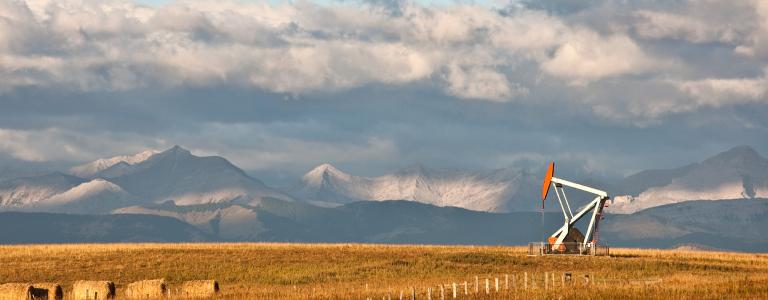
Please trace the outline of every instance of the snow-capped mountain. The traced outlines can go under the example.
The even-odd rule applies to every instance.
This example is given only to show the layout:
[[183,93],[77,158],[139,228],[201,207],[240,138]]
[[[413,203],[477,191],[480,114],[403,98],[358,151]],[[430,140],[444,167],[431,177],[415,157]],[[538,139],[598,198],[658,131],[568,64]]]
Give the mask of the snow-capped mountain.
[[136,164],[119,163],[96,174],[97,176],[107,179],[132,194],[156,203],[170,200],[180,205],[213,203],[234,200],[238,200],[247,203],[258,200],[264,197],[271,197],[291,201],[291,197],[265,185],[260,181],[249,176],[245,172],[221,157],[215,156],[201,157],[193,155],[189,151],[178,146],[174,147],[156,154]]
[[[336,206],[356,201],[367,200],[377,201],[398,199],[409,200],[441,206],[455,206],[473,210],[499,212],[535,210],[541,175],[521,170],[509,168],[480,172],[429,169],[422,166],[415,166],[387,175],[376,177],[361,177],[348,174],[328,164],[323,164],[304,174],[300,187],[296,189],[296,194],[310,203],[325,206]],[[768,198],[768,161],[749,146],[738,146],[701,162],[666,170],[647,170],[627,177],[612,188],[606,187],[611,195],[616,195],[608,211],[612,213],[629,213],[661,205],[696,200],[710,200]]]
[[645,171],[629,177],[619,186],[639,186],[645,188],[631,190],[629,195],[615,197],[613,205],[609,207],[608,211],[614,213],[631,213],[648,208],[666,204],[695,200],[749,199],[756,198],[768,198],[768,161],[753,149],[747,146],[738,146],[698,163],[675,169]]
[[106,213],[118,207],[137,203],[138,199],[124,191],[117,185],[102,179],[87,181],[81,178],[61,173],[52,173],[46,175],[8,180],[0,183],[0,209],[11,210],[25,210],[88,213]]
[[116,156],[115,157],[99,159],[95,161],[85,164],[73,167],[69,171],[69,173],[82,178],[92,178],[100,172],[118,164],[133,165],[144,161],[160,152],[155,150],[147,150],[134,155]]
[[328,163],[317,166],[302,177],[302,183],[297,193],[300,197],[313,204],[321,206],[336,206],[347,203],[363,200],[372,200],[367,197],[369,187],[373,185],[373,179],[369,178],[354,176],[348,174],[337,169]]
[[0,208],[13,209],[29,207],[35,203],[66,191],[84,182],[84,179],[58,172],[54,173],[38,176],[20,178],[7,180],[0,182]]
[[[508,168],[486,171],[470,171],[433,169],[418,165],[379,177],[365,177],[348,174],[328,164],[323,164],[304,174],[300,185],[291,191],[298,197],[290,196],[251,177],[224,158],[215,156],[199,157],[177,146],[162,152],[144,152],[136,155],[104,159],[74,169],[90,174],[90,179],[59,173],[0,181],[0,209],[62,211],[88,213],[103,213],[117,208],[173,201],[178,206],[229,202],[256,207],[266,198],[290,201],[299,198],[313,205],[333,207],[357,201],[409,200],[440,206],[454,206],[478,211],[503,212],[537,210],[541,174],[519,169]],[[656,206],[693,200],[768,198],[768,161],[748,146],[740,146],[721,153],[702,162],[667,170],[647,170],[628,177],[613,187],[605,188],[615,199],[607,211],[615,213],[630,213]],[[578,194],[569,195],[569,199],[578,202]],[[549,205],[550,209],[558,209],[553,205]]]
[[335,206],[361,200],[409,200],[441,206],[455,206],[479,211],[502,212],[535,209],[535,204],[538,176],[524,170],[509,168],[477,172],[430,169],[420,165],[407,168],[392,174],[371,178],[351,175],[341,171],[329,164],[323,164],[304,174],[301,185],[296,193],[311,203],[326,206]]
[[95,179],[76,186],[66,191],[36,202],[31,205],[31,209],[42,211],[70,212],[83,213],[107,213],[115,209],[140,202],[138,198],[130,194],[115,184],[103,179]]
[[58,172],[42,176],[13,179],[0,182],[0,209],[47,211],[83,213],[106,213],[118,208],[130,206],[173,201],[180,205],[215,203],[237,200],[243,203],[256,204],[265,197],[270,197],[283,200],[293,200],[290,196],[266,186],[260,181],[249,176],[224,158],[214,156],[200,157],[191,154],[188,150],[176,146],[162,152],[146,151],[136,155],[102,159],[89,164],[73,168],[79,174],[88,175],[91,180]]

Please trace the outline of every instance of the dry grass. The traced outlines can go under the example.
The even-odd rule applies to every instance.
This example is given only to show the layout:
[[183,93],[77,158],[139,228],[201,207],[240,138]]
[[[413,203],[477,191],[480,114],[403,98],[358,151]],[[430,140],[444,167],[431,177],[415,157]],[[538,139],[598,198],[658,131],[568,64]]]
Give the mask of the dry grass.
[[[400,290],[409,296],[414,286],[420,299],[425,298],[426,288],[432,287],[434,299],[439,299],[439,284],[446,284],[445,295],[449,298],[453,281],[459,285],[459,298],[611,298],[634,299],[661,298],[717,299],[727,298],[752,299],[768,299],[768,255],[714,252],[690,252],[626,249],[613,249],[614,257],[527,257],[524,247],[412,246],[339,244],[288,244],[235,243],[231,244],[140,244],[0,246],[0,279],[16,282],[61,282],[68,296],[74,280],[110,280],[116,282],[118,298],[128,283],[151,278],[166,278],[170,289],[179,288],[182,282],[190,280],[216,279],[220,284],[222,298],[277,299],[381,299],[389,294],[393,300],[399,298]],[[555,288],[544,289],[543,272],[556,272]],[[561,276],[563,271],[573,273],[575,279],[563,289]],[[593,274],[596,279],[591,286],[583,287],[583,274]],[[475,275],[480,279],[480,295],[474,295]],[[485,278],[490,278],[491,295],[485,296]],[[468,281],[470,296],[463,296],[463,282]],[[501,292],[494,293],[496,276],[500,281]],[[509,274],[509,290],[504,289],[504,274]],[[523,282],[525,272],[529,277],[529,288],[525,289]]]

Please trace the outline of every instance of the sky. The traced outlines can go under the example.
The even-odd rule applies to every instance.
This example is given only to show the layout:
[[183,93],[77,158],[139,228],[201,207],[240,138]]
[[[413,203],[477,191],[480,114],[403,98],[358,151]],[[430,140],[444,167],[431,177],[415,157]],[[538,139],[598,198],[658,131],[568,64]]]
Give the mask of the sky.
[[674,167],[698,161],[737,145],[749,145],[768,157],[768,1],[656,1],[646,0],[594,1],[558,0],[530,1],[234,1],[176,1],[0,0],[0,165],[68,166],[100,158],[180,145],[199,155],[221,155],[261,179],[278,181],[296,177],[325,161],[353,174],[373,176],[418,163],[437,168],[483,169],[514,167],[541,169],[552,159],[572,173],[601,177],[622,176],[644,169]]

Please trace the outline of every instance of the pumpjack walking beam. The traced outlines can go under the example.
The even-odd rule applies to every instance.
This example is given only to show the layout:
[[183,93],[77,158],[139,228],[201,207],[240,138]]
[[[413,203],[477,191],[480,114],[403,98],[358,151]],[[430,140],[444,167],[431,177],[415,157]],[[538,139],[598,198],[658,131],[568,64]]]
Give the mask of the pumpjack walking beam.
[[[563,226],[552,234],[549,238],[555,240],[552,246],[553,249],[559,249],[566,237],[573,228],[574,224],[587,214],[591,212],[591,217],[581,248],[585,250],[590,243],[592,236],[595,232],[598,219],[601,215],[606,202],[609,198],[608,194],[604,191],[583,185],[559,178],[554,177],[554,162],[551,162],[545,176],[542,188],[542,209],[551,187],[553,186],[565,220]],[[571,210],[570,204],[566,196],[564,187],[568,187],[577,189],[597,196],[578,212],[574,215]]]

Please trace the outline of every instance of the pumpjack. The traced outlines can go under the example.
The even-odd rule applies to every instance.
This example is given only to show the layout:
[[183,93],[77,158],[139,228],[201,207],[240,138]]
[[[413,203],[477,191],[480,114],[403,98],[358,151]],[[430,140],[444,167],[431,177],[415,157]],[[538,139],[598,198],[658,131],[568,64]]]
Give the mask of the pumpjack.
[[[548,237],[546,244],[540,243],[539,254],[588,254],[595,255],[608,253],[608,247],[598,245],[598,223],[603,217],[603,210],[606,205],[606,201],[610,199],[607,192],[563,179],[554,176],[554,162],[551,162],[546,173],[543,181],[541,193],[542,209],[551,189],[553,188],[564,217],[564,224]],[[571,206],[565,193],[565,186],[595,195],[595,198],[575,214],[571,211]],[[589,224],[586,230],[586,234],[582,234],[574,225],[585,216],[590,216]],[[533,252],[533,248],[528,251]]]

